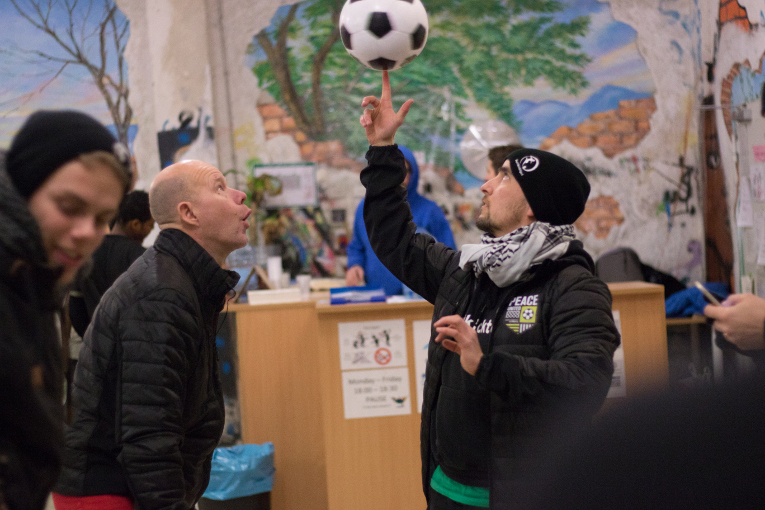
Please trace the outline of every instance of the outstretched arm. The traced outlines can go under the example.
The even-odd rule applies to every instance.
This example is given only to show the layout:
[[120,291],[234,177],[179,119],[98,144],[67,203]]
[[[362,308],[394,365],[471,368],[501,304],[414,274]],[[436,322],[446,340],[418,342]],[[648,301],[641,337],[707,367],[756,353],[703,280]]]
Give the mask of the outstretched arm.
[[[394,111],[391,98],[391,90],[388,72],[383,70],[382,83],[382,93],[380,98],[369,96],[364,97],[361,104],[365,109],[360,118],[360,124],[365,130],[368,141],[373,146],[386,146],[394,144],[394,136],[397,130],[402,124],[414,100],[409,99],[402,105],[398,112]],[[368,106],[373,108],[365,108]]]
[[374,95],[363,98],[362,107],[371,106],[360,116],[360,124],[365,130],[367,138],[371,146],[366,156],[369,164],[362,172],[360,178],[366,189],[363,212],[365,225],[372,249],[385,267],[402,282],[430,302],[434,301],[446,267],[456,252],[435,241],[430,235],[416,234],[416,226],[412,221],[412,216],[405,197],[405,190],[401,185],[406,174],[404,157],[394,143],[394,135],[403,122],[413,100],[407,100],[397,112],[393,110],[388,72],[383,72],[382,94],[379,100]]

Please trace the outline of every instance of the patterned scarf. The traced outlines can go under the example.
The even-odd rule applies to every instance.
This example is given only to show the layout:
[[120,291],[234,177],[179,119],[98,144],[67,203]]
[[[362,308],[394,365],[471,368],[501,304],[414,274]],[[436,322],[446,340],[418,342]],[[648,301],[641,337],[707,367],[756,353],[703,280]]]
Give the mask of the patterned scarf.
[[505,287],[513,283],[530,267],[548,259],[555,260],[567,251],[570,241],[575,239],[573,225],[554,226],[538,221],[498,238],[493,237],[485,232],[482,236],[480,244],[463,244],[461,251],[460,266],[464,271],[471,262],[476,276],[485,272],[498,287]]

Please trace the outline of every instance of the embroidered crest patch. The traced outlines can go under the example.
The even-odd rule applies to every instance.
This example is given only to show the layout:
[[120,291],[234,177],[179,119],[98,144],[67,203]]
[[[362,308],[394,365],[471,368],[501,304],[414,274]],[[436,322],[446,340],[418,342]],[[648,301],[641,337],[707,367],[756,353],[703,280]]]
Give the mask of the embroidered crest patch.
[[517,296],[510,302],[505,315],[505,324],[513,331],[520,334],[530,329],[535,326],[537,321],[538,295],[532,295],[530,296]]

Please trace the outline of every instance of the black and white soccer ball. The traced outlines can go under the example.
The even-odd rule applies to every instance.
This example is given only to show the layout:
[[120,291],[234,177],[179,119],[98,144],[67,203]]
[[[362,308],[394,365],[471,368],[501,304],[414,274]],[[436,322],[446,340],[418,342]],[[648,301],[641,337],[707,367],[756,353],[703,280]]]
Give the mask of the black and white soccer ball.
[[428,17],[421,0],[347,0],[340,14],[339,24],[342,42],[350,55],[363,65],[376,70],[395,70],[411,62],[424,48],[428,34]]

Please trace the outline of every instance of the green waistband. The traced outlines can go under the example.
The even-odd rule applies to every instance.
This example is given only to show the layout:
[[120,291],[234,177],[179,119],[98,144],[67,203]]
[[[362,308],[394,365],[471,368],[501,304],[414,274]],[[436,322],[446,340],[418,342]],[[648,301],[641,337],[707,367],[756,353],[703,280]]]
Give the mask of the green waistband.
[[450,499],[459,503],[485,508],[489,507],[489,488],[464,485],[448,477],[443,471],[439,465],[432,476],[430,485],[434,490]]

